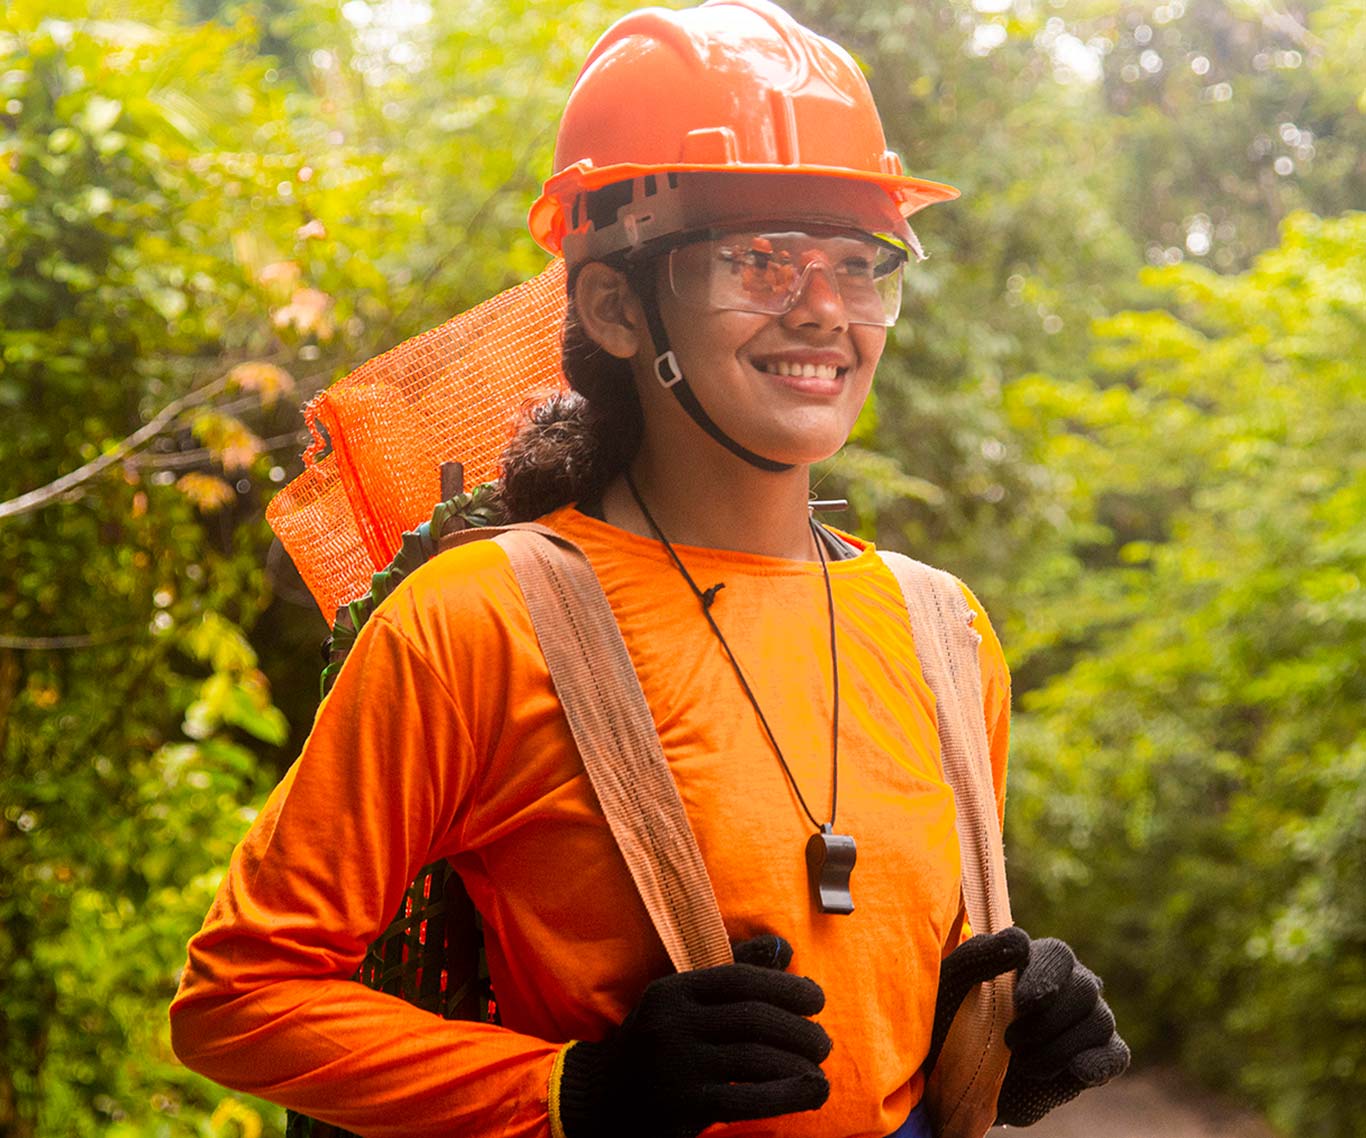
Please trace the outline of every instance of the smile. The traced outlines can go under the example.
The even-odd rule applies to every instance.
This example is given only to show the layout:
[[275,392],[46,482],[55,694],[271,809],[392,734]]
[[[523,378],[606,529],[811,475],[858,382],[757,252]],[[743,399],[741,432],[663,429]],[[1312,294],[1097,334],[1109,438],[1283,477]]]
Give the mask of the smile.
[[833,380],[838,378],[844,369],[830,365],[789,363],[785,361],[769,361],[756,364],[758,370],[771,374],[787,377]]

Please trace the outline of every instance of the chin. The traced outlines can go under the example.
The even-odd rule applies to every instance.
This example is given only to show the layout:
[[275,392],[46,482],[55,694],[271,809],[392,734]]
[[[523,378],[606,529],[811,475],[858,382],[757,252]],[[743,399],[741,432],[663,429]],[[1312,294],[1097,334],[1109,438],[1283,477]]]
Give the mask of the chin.
[[841,430],[837,432],[805,432],[795,437],[790,433],[776,433],[767,439],[744,444],[757,453],[773,460],[793,465],[811,465],[828,459],[838,452],[847,442],[850,430]]

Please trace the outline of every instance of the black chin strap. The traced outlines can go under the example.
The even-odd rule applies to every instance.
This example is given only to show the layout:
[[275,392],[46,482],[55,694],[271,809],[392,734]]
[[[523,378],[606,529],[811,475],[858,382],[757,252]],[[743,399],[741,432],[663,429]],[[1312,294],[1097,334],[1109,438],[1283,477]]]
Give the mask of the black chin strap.
[[792,469],[794,464],[778,462],[764,457],[748,449],[725,433],[706,411],[689,385],[672,350],[657,301],[654,275],[650,263],[636,267],[630,274],[632,284],[641,300],[653,343],[655,375],[661,385],[669,389],[692,420],[715,441],[755,468],[770,472],[781,472]]

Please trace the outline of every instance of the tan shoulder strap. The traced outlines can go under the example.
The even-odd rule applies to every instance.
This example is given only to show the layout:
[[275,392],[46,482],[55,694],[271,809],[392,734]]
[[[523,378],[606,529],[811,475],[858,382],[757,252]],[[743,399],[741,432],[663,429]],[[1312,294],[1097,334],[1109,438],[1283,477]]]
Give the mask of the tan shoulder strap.
[[979,656],[980,635],[972,626],[975,615],[954,576],[898,554],[883,552],[882,556],[897,577],[910,616],[914,641],[923,674],[935,697],[945,776],[953,788],[959,815],[959,836],[963,867],[963,892],[968,918],[975,932],[995,932],[1011,924],[1002,844],[984,715]]
[[554,685],[599,803],[654,925],[676,969],[682,971],[731,962],[730,945],[709,878],[659,742],[657,731],[614,615],[586,556],[571,541],[542,525],[524,525],[466,530],[442,536],[442,549],[471,540],[493,538],[506,550],[521,588]]
[[[1001,837],[985,723],[978,651],[982,637],[971,627],[975,616],[954,576],[898,554],[883,552],[882,557],[897,578],[909,613],[916,651],[926,682],[934,693],[944,771],[955,795],[965,909],[974,933],[996,932],[1012,924]],[[997,1094],[1010,1056],[1002,1036],[1013,1015],[1013,975],[1009,974],[979,986],[967,997],[955,1019],[926,1091],[936,1138],[981,1138],[994,1123]]]

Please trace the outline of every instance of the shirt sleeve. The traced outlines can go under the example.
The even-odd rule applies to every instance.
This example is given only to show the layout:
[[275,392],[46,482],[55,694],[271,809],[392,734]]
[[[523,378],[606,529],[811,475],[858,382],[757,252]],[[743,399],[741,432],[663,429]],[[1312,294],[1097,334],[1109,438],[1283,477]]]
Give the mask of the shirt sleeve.
[[370,941],[386,926],[418,868],[459,848],[459,808],[474,784],[477,767],[465,718],[437,670],[380,611],[364,628],[333,690],[324,702],[302,754],[276,789],[235,854],[203,927],[189,944],[189,959],[170,1013],[174,1050],[187,1066],[225,1085],[372,1137],[497,1133],[501,1138],[548,1137],[547,1098],[551,1068],[560,1045],[487,1024],[446,1020],[351,980]]

